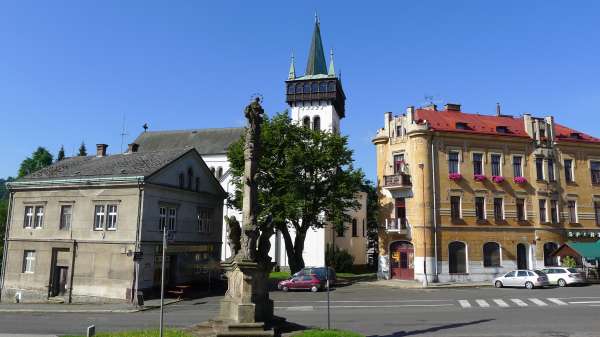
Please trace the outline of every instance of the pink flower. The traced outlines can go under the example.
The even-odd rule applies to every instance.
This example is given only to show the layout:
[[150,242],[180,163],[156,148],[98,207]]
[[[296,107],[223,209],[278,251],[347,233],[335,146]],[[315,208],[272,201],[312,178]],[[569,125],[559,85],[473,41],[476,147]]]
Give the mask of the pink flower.
[[458,181],[462,179],[462,175],[459,173],[450,173],[448,176],[449,179],[454,181]]
[[527,179],[525,177],[519,176],[521,177],[514,177],[513,181],[518,184],[523,184],[527,183]]
[[504,177],[502,176],[492,176],[492,181],[495,183],[499,184],[503,182],[504,182]]
[[474,180],[478,182],[482,182],[486,180],[487,179],[485,175],[481,174],[475,174],[474,176]]

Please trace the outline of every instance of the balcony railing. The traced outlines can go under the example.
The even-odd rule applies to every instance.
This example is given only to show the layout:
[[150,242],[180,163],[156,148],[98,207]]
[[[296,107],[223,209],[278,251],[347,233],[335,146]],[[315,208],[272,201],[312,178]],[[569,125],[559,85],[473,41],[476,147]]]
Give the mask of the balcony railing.
[[410,175],[403,173],[396,173],[398,174],[384,176],[384,187],[388,188],[399,187],[410,187],[412,186],[411,182]]
[[401,234],[408,234],[409,229],[409,225],[407,219],[405,218],[392,218],[388,219],[385,219],[385,225],[386,231],[391,232],[397,232]]

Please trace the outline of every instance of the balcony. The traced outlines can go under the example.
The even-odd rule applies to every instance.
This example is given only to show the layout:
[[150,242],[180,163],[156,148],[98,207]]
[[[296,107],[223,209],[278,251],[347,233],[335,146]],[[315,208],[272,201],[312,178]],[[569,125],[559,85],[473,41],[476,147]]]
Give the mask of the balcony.
[[388,219],[385,219],[385,228],[387,232],[392,232],[400,234],[410,235],[410,227],[408,222],[406,218],[392,218]]
[[384,182],[383,187],[389,190],[402,189],[410,189],[412,186],[410,175],[403,173],[397,173],[393,175],[388,175],[384,176]]

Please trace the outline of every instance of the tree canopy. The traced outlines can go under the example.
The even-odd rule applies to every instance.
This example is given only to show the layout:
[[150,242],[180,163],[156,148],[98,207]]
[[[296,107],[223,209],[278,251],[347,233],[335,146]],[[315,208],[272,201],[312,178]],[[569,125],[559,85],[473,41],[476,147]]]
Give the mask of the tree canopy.
[[38,147],[32,154],[32,156],[27,158],[23,160],[19,168],[18,177],[22,177],[27,175],[52,164],[53,158],[52,154],[48,150],[43,147]]
[[[259,239],[257,256],[268,262],[269,238],[279,229],[284,239],[290,268],[294,273],[305,266],[302,256],[307,231],[311,228],[321,228],[327,223],[342,225],[351,218],[345,213],[360,206],[355,197],[362,187],[363,171],[353,169],[352,151],[348,149],[347,138],[333,133],[317,131],[302,127],[293,123],[286,113],[280,113],[270,119],[266,117],[261,129],[261,147],[256,179],[259,190],[258,195],[258,215],[261,234]],[[244,138],[231,145],[228,151],[234,181],[238,187],[232,203],[241,209],[241,181],[244,171]]]
[[78,156],[87,156],[87,150],[84,142],[82,140],[82,142],[78,150]]
[[65,154],[64,147],[62,144],[61,146],[58,153],[57,157],[57,161],[60,161],[64,159],[65,158]]

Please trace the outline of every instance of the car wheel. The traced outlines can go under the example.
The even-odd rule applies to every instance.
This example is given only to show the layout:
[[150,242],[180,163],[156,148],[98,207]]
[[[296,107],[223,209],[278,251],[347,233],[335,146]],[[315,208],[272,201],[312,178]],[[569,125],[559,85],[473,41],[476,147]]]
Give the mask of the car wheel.
[[528,282],[525,283],[525,287],[528,289],[532,289],[534,288],[534,284],[533,283],[528,281]]
[[311,289],[312,292],[318,292],[319,288],[316,286],[312,286]]
[[558,281],[558,285],[561,287],[566,287],[567,285],[566,281],[563,279],[559,279]]
[[500,281],[496,281],[495,283],[495,287],[498,288],[502,288],[503,286],[502,282]]
[[285,293],[286,292],[290,289],[288,287],[284,286],[283,285],[282,289]]

